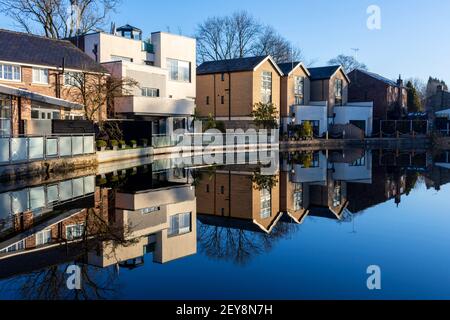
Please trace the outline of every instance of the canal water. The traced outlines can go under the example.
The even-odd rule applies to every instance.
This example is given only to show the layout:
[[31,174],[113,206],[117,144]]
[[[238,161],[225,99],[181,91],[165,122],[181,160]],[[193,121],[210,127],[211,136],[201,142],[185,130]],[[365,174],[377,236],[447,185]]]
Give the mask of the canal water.
[[161,160],[122,164],[99,169],[96,175],[72,175],[70,179],[47,177],[46,181],[35,180],[19,188],[3,184],[0,190],[0,299],[352,299],[450,299],[450,155],[446,152],[353,149],[342,151],[295,151],[281,153],[270,170],[248,154],[240,164],[208,165],[200,161]]

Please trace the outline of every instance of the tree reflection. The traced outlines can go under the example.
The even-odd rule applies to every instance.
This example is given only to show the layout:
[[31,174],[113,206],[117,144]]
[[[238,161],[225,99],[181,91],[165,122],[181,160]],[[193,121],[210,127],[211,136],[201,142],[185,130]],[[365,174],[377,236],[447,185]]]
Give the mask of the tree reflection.
[[279,222],[274,228],[270,234],[263,232],[258,232],[234,228],[218,226],[213,226],[202,223],[198,223],[198,243],[200,251],[209,257],[214,259],[232,262],[238,265],[247,265],[255,256],[269,252],[279,240],[288,238],[299,230],[299,225],[288,222]]

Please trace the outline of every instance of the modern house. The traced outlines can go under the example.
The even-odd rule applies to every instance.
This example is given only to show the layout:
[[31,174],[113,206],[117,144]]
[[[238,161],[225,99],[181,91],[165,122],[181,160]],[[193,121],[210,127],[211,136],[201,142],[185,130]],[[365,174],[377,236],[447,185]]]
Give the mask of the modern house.
[[[84,108],[75,89],[73,88],[70,75],[74,73],[92,74],[101,73],[108,73],[105,69],[69,42],[41,37],[28,34],[4,30],[0,30],[0,43],[4,44],[0,53],[0,135],[5,136],[32,135],[43,135],[52,134],[52,120],[64,120],[85,119]],[[95,117],[97,121],[105,118],[106,112],[106,107],[98,111]]]
[[197,68],[197,112],[200,117],[206,118],[210,116],[219,121],[224,121],[226,128],[241,128],[245,129],[252,126],[254,106],[258,103],[273,103],[278,111],[280,107],[280,78],[283,74],[281,70],[275,62],[270,56],[253,57],[205,62]]
[[357,102],[362,101],[369,102],[373,102],[374,121],[387,120],[399,120],[407,114],[408,95],[407,89],[404,85],[400,76],[396,82],[374,73],[358,69],[351,71],[348,75],[351,81],[349,85],[349,91],[348,98],[350,102]]
[[[349,102],[349,91],[350,80],[341,66],[326,66],[328,67],[309,68],[311,84],[311,89],[310,100],[319,108],[325,108],[326,112],[327,118],[317,118],[312,120],[327,123],[329,130],[338,132],[342,130],[349,132],[354,131],[354,127],[358,128],[367,136],[372,135],[373,123],[373,102]],[[301,114],[301,106],[296,113]]]
[[71,39],[71,41],[88,54],[91,58],[100,63],[116,78],[130,78],[138,82],[139,86],[128,90],[120,97],[115,98],[113,118],[151,121],[153,125],[153,135],[168,135],[175,129],[189,127],[189,122],[195,111],[196,85],[195,67],[196,63],[196,40],[188,37],[161,32],[152,33],[148,39],[144,40],[141,29],[127,25],[117,29],[113,34],[101,32],[82,35]]

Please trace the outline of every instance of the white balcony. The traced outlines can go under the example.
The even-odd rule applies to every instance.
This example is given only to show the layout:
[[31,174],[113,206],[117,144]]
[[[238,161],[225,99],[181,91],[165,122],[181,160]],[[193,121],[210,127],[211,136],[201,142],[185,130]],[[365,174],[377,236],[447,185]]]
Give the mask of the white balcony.
[[115,109],[116,113],[140,115],[158,116],[167,117],[174,117],[193,116],[195,108],[195,103],[193,100],[183,99],[176,99],[152,97],[132,96],[127,96],[123,97],[119,97],[115,99]]

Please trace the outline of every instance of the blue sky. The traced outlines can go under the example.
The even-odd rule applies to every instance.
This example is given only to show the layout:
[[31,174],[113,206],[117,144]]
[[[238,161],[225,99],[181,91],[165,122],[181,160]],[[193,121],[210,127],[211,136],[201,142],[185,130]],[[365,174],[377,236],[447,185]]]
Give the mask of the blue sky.
[[[173,0],[159,1],[137,0],[125,0],[113,18],[117,25],[128,23],[136,25],[148,33],[159,30],[177,32],[181,30],[184,35],[193,35],[197,24],[209,16],[229,14],[236,10],[247,10],[261,21],[272,25],[282,34],[303,49],[304,54],[308,60],[316,60],[316,66],[324,64],[331,58],[341,53],[353,54],[351,48],[360,48],[359,59],[367,64],[370,70],[395,79],[400,73],[405,77],[417,77],[425,79],[432,75],[450,82],[450,44],[448,37],[450,30],[450,20],[448,16],[450,9],[450,1],[446,0],[347,0],[343,1],[327,0],[280,0],[276,1],[256,0],[231,0],[223,1],[203,0],[187,1]],[[366,11],[369,5],[378,5],[381,9],[382,29],[371,31],[366,26],[368,15]],[[13,28],[10,20],[1,18],[0,27]]]

